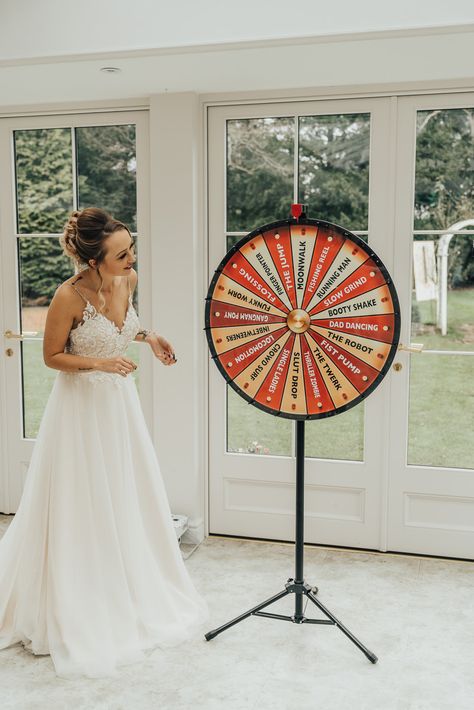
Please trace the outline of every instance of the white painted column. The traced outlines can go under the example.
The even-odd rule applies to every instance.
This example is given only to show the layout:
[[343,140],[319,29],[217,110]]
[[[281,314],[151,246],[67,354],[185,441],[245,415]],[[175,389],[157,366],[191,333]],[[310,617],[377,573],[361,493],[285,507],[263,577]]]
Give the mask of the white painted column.
[[207,419],[205,391],[206,349],[204,328],[205,268],[204,232],[200,227],[200,201],[203,187],[201,183],[201,122],[198,95],[192,92],[155,94],[150,99],[150,190],[152,327],[170,341],[175,348],[177,364],[165,367],[156,359],[154,365],[153,403],[154,441],[172,512],[189,516],[189,530],[182,539],[187,542],[200,542],[205,534],[205,466]]

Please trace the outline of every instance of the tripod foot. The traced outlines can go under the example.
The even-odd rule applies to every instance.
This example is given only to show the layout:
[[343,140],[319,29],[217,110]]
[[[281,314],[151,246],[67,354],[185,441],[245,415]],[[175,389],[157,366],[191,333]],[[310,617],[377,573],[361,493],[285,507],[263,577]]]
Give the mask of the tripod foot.
[[[263,602],[252,608],[235,618],[221,626],[206,633],[205,638],[209,641],[223,631],[239,622],[253,615],[259,615],[266,616],[262,611],[260,614],[260,610],[280,599],[286,596],[290,593],[287,587]],[[274,617],[279,615],[270,615]]]
[[305,592],[308,597],[331,621],[339,629],[361,650],[368,659],[370,661],[374,664],[376,663],[378,659],[376,655],[364,646],[341,622],[319,601],[311,591],[306,586]]

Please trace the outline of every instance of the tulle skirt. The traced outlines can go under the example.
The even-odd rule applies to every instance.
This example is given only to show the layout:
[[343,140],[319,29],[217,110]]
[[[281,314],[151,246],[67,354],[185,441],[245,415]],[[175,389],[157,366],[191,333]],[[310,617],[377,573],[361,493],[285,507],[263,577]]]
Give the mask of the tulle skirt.
[[191,580],[180,551],[156,454],[147,428],[134,380],[116,375],[102,381],[80,374],[58,372],[43,416],[29,466],[19,508],[0,542],[0,650],[19,642],[33,654],[50,654],[57,676],[68,678],[84,675],[90,677],[118,675],[118,666],[144,660],[148,648],[173,646],[198,635],[204,639],[204,625],[209,621],[209,608]]

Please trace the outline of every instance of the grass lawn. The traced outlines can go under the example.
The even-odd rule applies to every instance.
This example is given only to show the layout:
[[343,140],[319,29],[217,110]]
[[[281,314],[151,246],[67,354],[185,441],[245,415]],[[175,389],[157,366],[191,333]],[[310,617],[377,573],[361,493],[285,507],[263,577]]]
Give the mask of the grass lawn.
[[474,460],[474,439],[472,432],[474,417],[474,355],[432,354],[426,351],[433,350],[474,351],[474,289],[463,288],[448,292],[448,327],[446,336],[442,336],[436,329],[436,301],[418,302],[419,322],[412,322],[412,340],[423,343],[425,352],[420,355],[412,355],[410,367],[410,390],[408,464],[472,468]]
[[412,342],[423,342],[425,350],[451,350],[474,351],[474,289],[463,288],[448,292],[448,308],[447,331],[446,336],[442,336],[436,328],[436,304],[434,300],[419,302],[414,305],[414,317],[412,321]]
[[473,433],[474,411],[474,356],[467,355],[442,355],[423,353],[411,356],[408,458],[408,464],[471,468],[474,464],[474,440]]
[[[262,411],[243,400],[231,387],[227,386],[228,398],[228,450],[246,453],[268,453],[274,455],[291,455],[294,424],[292,420],[273,416]],[[362,403],[337,416],[305,422],[305,453],[307,457],[363,460],[363,426],[364,404]]]

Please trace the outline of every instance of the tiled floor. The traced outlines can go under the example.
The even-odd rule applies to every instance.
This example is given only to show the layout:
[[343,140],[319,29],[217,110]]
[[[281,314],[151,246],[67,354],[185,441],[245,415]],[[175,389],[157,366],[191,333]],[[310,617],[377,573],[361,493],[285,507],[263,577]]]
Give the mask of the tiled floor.
[[[297,705],[332,710],[474,710],[474,563],[305,547],[305,581],[319,587],[318,597],[380,660],[374,666],[337,627],[294,623],[258,617],[248,618],[208,641],[201,635],[185,646],[151,652],[145,663],[123,667],[118,678],[73,680],[57,679],[49,656],[34,657],[18,645],[0,652],[0,707],[4,710],[149,710],[289,710]],[[294,547],[290,545],[211,536],[185,561],[197,587],[208,601],[213,616],[209,629],[217,627],[283,589],[288,578],[294,576]],[[266,611],[292,615],[294,611],[294,594],[268,607]],[[306,609],[307,617],[324,618],[310,601]],[[0,515],[0,536],[10,518]]]

